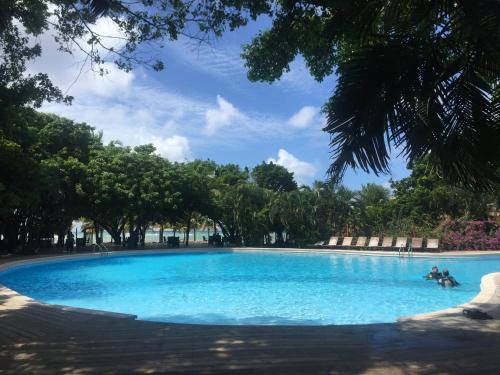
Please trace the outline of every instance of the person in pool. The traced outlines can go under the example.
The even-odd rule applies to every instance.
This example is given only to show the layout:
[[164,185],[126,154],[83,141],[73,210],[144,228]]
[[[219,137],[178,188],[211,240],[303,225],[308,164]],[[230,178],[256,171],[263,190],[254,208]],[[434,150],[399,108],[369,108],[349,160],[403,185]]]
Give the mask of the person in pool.
[[438,278],[438,284],[442,286],[442,287],[449,286],[455,287],[459,285],[460,285],[453,276],[450,275],[448,270],[444,268],[442,276],[439,280]]
[[430,273],[424,277],[429,280],[439,280],[444,277],[443,276],[442,273],[440,273],[437,266],[433,266]]

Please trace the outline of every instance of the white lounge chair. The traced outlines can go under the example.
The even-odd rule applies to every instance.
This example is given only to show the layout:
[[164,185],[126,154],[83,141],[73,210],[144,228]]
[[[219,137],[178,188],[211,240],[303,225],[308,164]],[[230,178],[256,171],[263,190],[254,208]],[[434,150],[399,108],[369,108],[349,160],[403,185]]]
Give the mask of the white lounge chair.
[[352,243],[353,237],[344,237],[342,243],[341,247],[348,247],[352,246]]
[[439,247],[439,239],[427,239],[427,244],[426,248],[428,249],[437,250]]
[[338,236],[333,236],[332,238],[331,236],[328,242],[327,246],[336,246],[338,242]]
[[379,245],[379,237],[371,237],[368,244],[368,247],[378,247]]
[[423,238],[412,238],[411,241],[411,246],[413,250],[417,249],[418,250],[422,250],[423,244]]
[[368,237],[358,237],[358,238],[355,245],[353,246],[358,247],[362,247],[366,246],[367,238]]
[[407,237],[397,237],[396,242],[394,247],[398,248],[398,249],[402,247],[406,247],[407,243],[408,242]]
[[392,247],[393,241],[393,237],[384,237],[382,243],[382,248],[387,249],[393,248]]

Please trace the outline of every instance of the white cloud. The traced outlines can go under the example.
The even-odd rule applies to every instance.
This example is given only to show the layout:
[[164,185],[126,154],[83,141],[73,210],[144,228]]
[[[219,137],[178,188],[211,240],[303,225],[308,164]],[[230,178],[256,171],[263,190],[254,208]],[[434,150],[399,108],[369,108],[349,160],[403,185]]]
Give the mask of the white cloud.
[[[153,84],[148,80],[132,81],[128,94],[107,97],[99,96],[89,93],[78,95],[71,106],[62,105],[57,103],[45,103],[41,110],[59,115],[81,122],[85,122],[103,132],[103,142],[118,140],[131,147],[147,143],[153,143],[161,154],[175,161],[197,157],[206,157],[207,153],[212,153],[214,148],[224,147],[239,150],[253,144],[272,144],[276,139],[293,142],[296,137],[295,133],[289,131],[290,127],[286,120],[259,112],[242,112],[222,97],[217,98],[218,106],[214,107],[210,102],[183,95]],[[301,135],[301,144],[312,143],[317,147],[319,136],[323,136],[326,145],[326,136],[320,132],[312,131]],[[219,131],[223,128],[223,136],[206,137],[207,133]],[[175,136],[183,137],[187,142],[175,137],[173,144],[165,141]],[[167,151],[168,147],[178,151]]]
[[[197,123],[189,124],[190,119],[186,119],[184,114],[189,113],[194,117],[201,118],[207,107],[203,103],[178,95],[139,85],[134,85],[129,97],[103,98],[90,95],[82,95],[76,98],[73,104],[69,106],[53,103],[47,103],[41,108],[45,112],[50,112],[73,119],[79,122],[85,122],[103,132],[103,142],[118,140],[128,146],[135,146],[150,143],[156,147],[158,153],[172,161],[180,161],[191,160],[194,156],[189,137],[181,133],[183,128],[195,128]],[[184,126],[179,126],[181,121]]]
[[295,92],[309,94],[314,93],[312,92],[317,91],[320,85],[311,75],[308,68],[305,63],[304,59],[299,55],[290,65],[290,69],[287,73],[286,71],[277,82],[277,85],[282,88],[286,92]]
[[223,98],[219,95],[217,95],[218,108],[214,109],[210,109],[205,112],[205,132],[209,135],[213,135],[219,129],[230,124],[231,122],[236,120],[242,118],[243,116],[232,104]]
[[299,128],[304,128],[308,127],[312,124],[319,112],[319,110],[317,107],[309,106],[303,106],[299,111],[294,114],[289,118],[288,122],[292,127]]
[[[248,83],[247,73],[249,68],[245,67],[245,62],[241,56],[242,51],[241,42],[236,43],[226,35],[222,39],[210,41],[210,44],[197,42],[184,37],[179,38],[177,41],[170,43],[166,46],[170,54],[182,59],[184,63],[199,71],[225,81],[225,83],[231,85],[235,89],[240,87],[242,83]],[[311,75],[303,57],[299,55],[290,63],[290,70],[284,73],[281,78],[268,87],[277,87],[284,93],[314,94],[315,95],[320,91],[322,86],[325,86],[324,94],[329,96],[333,83],[328,80],[327,85],[317,82]]]
[[[85,122],[103,132],[103,142],[118,140],[125,145],[133,147],[138,145],[150,143],[154,145],[158,153],[172,161],[183,161],[192,159],[194,155],[189,137],[181,133],[181,129],[188,125],[193,128],[202,121],[203,115],[210,105],[151,85],[145,85],[143,80],[135,80],[135,73],[127,73],[119,69],[111,62],[105,62],[101,67],[109,73],[102,76],[90,69],[89,63],[85,64],[86,54],[77,48],[72,55],[60,52],[50,33],[44,33],[38,40],[42,46],[42,56],[29,67],[30,73],[39,72],[48,73],[52,81],[64,91],[75,97],[72,105],[68,106],[56,103],[45,103],[41,110],[64,116],[79,122]],[[121,32],[114,22],[107,18],[101,18],[93,28],[102,38],[104,44],[118,50],[124,43]],[[184,119],[187,112],[194,118],[200,120]],[[116,58],[110,54],[108,58]],[[196,124],[187,124],[194,121]],[[140,69],[136,73],[142,73]]]
[[95,33],[101,36],[104,42],[104,45],[109,48],[109,47],[120,48],[124,46],[126,42],[126,35],[114,21],[108,17],[103,17],[98,19],[94,26],[92,28]]
[[159,154],[164,157],[171,161],[182,162],[187,160],[191,160],[193,156],[189,143],[188,139],[183,136],[175,135],[169,138],[165,138],[154,136],[152,138],[152,142],[151,142],[156,149]]
[[295,178],[299,184],[305,183],[305,180],[309,179],[315,176],[318,169],[314,164],[299,160],[299,159],[284,149],[280,149],[278,152],[278,159],[268,158],[267,163],[271,162],[275,164],[280,165],[284,167],[289,171],[294,173]]
[[[74,86],[69,92],[71,94],[75,96],[83,94],[94,94],[100,96],[111,97],[115,95],[127,95],[135,76],[132,72],[127,73],[119,69],[112,63],[105,63],[101,66],[109,72],[102,76],[88,69],[83,75],[79,77]],[[71,71],[67,73],[70,75]]]
[[[79,122],[85,122],[103,132],[103,141],[120,140],[124,145],[133,146],[152,142],[160,154],[174,161],[182,161],[213,154],[213,149],[222,146],[236,150],[255,144],[272,144],[277,138],[281,141],[293,141],[297,136],[292,132],[286,118],[258,111],[245,111],[236,107],[221,95],[217,95],[215,106],[212,98],[200,98],[192,94],[184,95],[148,78],[147,74],[139,67],[132,73],[126,73],[120,70],[111,62],[105,62],[104,67],[110,73],[102,77],[91,70],[88,65],[81,67],[86,58],[83,52],[75,50],[73,54],[61,53],[49,33],[43,33],[38,40],[42,44],[43,54],[30,65],[30,73],[46,72],[56,85],[75,98],[71,106],[54,103],[45,103],[41,110],[64,116]],[[219,57],[212,59],[213,53],[201,53],[203,61],[211,60],[210,69],[219,78],[229,75],[231,81],[237,81],[240,74],[246,80],[239,55],[227,47],[224,53],[213,52]],[[120,32],[111,20],[103,19],[95,26],[99,33],[105,36],[106,43],[117,48],[123,43]],[[310,141],[317,136],[317,132],[308,132],[301,135],[301,142]],[[206,135],[217,134],[222,128],[225,136],[206,137]]]
[[231,45],[226,42],[223,46],[219,45],[195,42],[185,37],[181,37],[179,40],[168,44],[167,48],[194,68],[198,70],[216,77],[230,80],[239,79],[246,79],[246,71],[244,67],[244,62],[240,56],[242,48],[238,45]]

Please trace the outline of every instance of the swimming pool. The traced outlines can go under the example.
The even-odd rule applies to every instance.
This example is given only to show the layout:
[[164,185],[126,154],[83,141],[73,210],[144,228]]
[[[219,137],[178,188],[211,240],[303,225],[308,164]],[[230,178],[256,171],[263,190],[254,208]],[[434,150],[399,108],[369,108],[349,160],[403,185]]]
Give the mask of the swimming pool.
[[[0,273],[0,283],[20,293],[44,302],[137,315],[139,319],[180,323],[283,325],[357,324],[395,321],[398,317],[438,310],[467,302],[479,292],[480,280],[484,274],[500,271],[500,256],[486,256],[462,258],[407,258],[342,254],[298,253],[257,251],[259,252],[239,252],[181,253],[183,254],[119,255],[60,260],[14,267]],[[433,281],[425,281],[422,276],[434,265],[448,269],[461,284],[459,288],[441,288]]]

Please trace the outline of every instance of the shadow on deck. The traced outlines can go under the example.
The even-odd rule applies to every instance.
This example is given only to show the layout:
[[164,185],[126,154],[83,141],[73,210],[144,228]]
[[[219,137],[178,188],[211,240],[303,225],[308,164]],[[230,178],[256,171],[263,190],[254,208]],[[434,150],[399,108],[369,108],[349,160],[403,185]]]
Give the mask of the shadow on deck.
[[427,320],[407,321],[391,324],[338,326],[219,326],[168,324],[131,320],[54,308],[29,299],[5,288],[0,288],[0,373],[83,373],[150,373],[159,372],[222,373],[226,372],[306,374],[319,373],[378,373],[382,374],[435,373],[461,373],[468,372],[497,373],[500,362],[498,355],[500,351],[500,320],[473,321],[456,314]]

